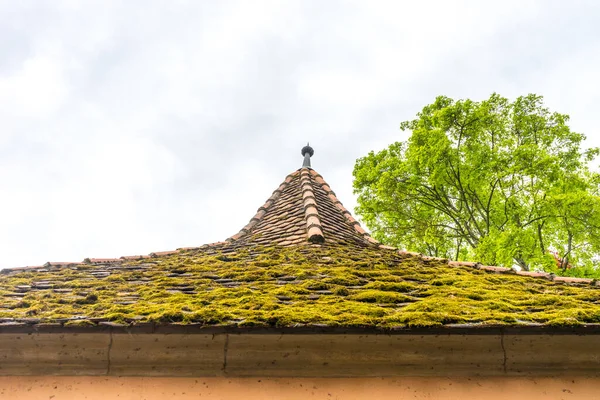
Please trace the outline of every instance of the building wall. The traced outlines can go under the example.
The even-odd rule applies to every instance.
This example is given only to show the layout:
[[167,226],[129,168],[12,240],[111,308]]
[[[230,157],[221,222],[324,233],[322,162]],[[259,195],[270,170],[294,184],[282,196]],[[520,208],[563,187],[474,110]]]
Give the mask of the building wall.
[[174,398],[183,400],[190,399],[248,400],[279,399],[299,400],[310,399],[344,400],[365,399],[457,400],[470,399],[501,400],[511,399],[542,400],[599,399],[600,378],[533,378],[523,377],[449,378],[427,377],[375,378],[225,378],[105,377],[4,376],[0,378],[0,399],[21,400],[68,400],[72,399],[83,400],[129,399],[160,400]]

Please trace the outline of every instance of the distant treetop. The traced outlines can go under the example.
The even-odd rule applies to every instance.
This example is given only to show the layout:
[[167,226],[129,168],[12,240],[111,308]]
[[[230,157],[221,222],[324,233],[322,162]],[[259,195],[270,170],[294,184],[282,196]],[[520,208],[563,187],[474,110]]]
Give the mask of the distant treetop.
[[568,273],[594,275],[593,261],[600,252],[600,218],[599,175],[589,169],[589,164],[598,154],[598,148],[582,150],[585,135],[570,131],[567,115],[549,111],[543,104],[543,97],[531,94],[512,101],[493,93],[489,99],[479,102],[468,100],[455,100],[442,96],[423,108],[415,119],[401,123],[401,130],[411,132],[408,140],[391,144],[387,149],[358,159],[354,169],[354,188],[359,197],[357,211],[378,240],[425,254],[459,260],[475,260],[492,265],[511,266],[515,264],[526,270],[537,268],[565,273],[568,266],[576,266]]

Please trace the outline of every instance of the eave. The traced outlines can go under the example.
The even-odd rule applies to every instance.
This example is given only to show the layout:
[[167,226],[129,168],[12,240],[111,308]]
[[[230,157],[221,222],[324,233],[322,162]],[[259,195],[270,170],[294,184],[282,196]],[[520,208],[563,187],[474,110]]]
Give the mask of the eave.
[[417,376],[600,376],[600,326],[592,325],[573,328],[533,327],[451,327],[386,331],[369,328],[330,328],[314,327],[292,328],[250,328],[145,325],[137,327],[58,327],[4,326],[0,331],[0,375],[49,375],[205,377],[328,377]]

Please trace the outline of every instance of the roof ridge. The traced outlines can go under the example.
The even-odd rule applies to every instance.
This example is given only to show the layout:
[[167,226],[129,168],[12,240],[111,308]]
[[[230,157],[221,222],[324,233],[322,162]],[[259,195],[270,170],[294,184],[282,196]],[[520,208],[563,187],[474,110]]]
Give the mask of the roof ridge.
[[300,174],[300,185],[303,202],[304,212],[306,224],[308,241],[312,243],[320,243],[324,242],[323,230],[317,207],[316,198],[314,193],[310,176],[310,172],[313,169],[306,167],[302,167]]
[[327,195],[339,211],[343,214],[345,218],[357,233],[361,235],[370,243],[376,245],[383,246],[380,242],[375,239],[367,232],[361,227],[359,222],[353,217],[349,210],[344,207],[342,203],[337,197],[334,192],[329,185],[319,173],[312,169],[310,169],[310,172],[316,182],[327,194]]
[[21,267],[13,267],[0,269],[0,274],[4,274],[12,272],[44,270],[50,268],[77,267],[79,266],[110,265],[122,264],[124,262],[137,261],[145,259],[149,259],[176,254],[207,247],[217,247],[228,242],[216,242],[214,243],[206,244],[200,247],[184,247],[173,250],[152,252],[147,255],[138,255],[122,256],[118,258],[85,258],[81,261],[58,262],[54,261],[48,261],[41,265],[33,265]]
[[532,278],[541,278],[556,282],[561,282],[567,284],[587,284],[595,286],[600,286],[600,280],[593,278],[582,278],[576,277],[558,276],[553,273],[532,271],[521,271],[506,267],[482,265],[482,263],[473,261],[455,261],[444,258],[427,256],[417,252],[412,252],[398,249],[391,246],[380,246],[381,248],[385,248],[397,250],[400,255],[406,255],[414,257],[418,257],[425,261],[434,261],[447,262],[448,266],[453,267],[468,267],[498,274],[512,274]]

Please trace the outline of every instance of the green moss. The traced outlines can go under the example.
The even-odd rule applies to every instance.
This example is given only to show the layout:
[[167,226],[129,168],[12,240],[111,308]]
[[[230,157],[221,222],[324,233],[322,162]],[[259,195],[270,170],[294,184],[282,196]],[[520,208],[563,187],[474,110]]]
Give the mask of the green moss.
[[414,300],[411,297],[397,293],[377,290],[363,290],[358,293],[347,297],[351,300],[373,303],[400,303]]
[[350,292],[347,288],[343,286],[338,286],[340,287],[336,287],[333,291],[334,294],[340,296],[347,296],[351,293]]
[[384,291],[406,292],[410,292],[414,291],[419,290],[419,286],[416,284],[408,282],[391,282],[387,281],[383,282],[379,281],[374,281],[376,282],[371,282],[364,286],[365,289],[372,289]]
[[434,327],[452,323],[462,323],[467,322],[465,318],[455,315],[450,312],[416,312],[414,313],[400,314],[391,316],[385,320],[389,324],[395,325],[402,324],[411,327]]
[[[532,322],[555,326],[569,326],[600,322],[600,290],[595,286],[574,287],[545,280],[513,275],[496,274],[466,267],[450,267],[444,262],[423,263],[417,258],[400,258],[397,253],[388,250],[334,246],[314,247],[309,245],[292,248],[266,247],[220,254],[207,250],[196,250],[163,257],[128,262],[122,267],[143,266],[143,270],[111,269],[109,277],[96,277],[90,274],[99,269],[97,265],[84,265],[73,268],[52,268],[48,271],[27,270],[0,274],[0,318],[38,318],[50,322],[76,317],[68,325],[87,325],[97,317],[117,322],[198,323],[210,325],[235,323],[244,326],[294,326],[300,324],[326,324],[332,326],[425,327],[456,323],[517,325]],[[22,297],[12,296],[18,286],[35,288],[35,282],[48,282],[49,289],[30,290]],[[182,287],[191,288],[191,294],[177,292]],[[218,282],[218,278],[231,280],[234,284],[226,286],[227,282]]]
[[82,299],[79,299],[75,300],[75,303],[78,304],[93,304],[97,302],[98,300],[98,295],[94,293],[91,293],[87,295]]
[[327,290],[332,286],[324,281],[318,280],[310,279],[305,281],[302,285],[305,288],[309,290]]

